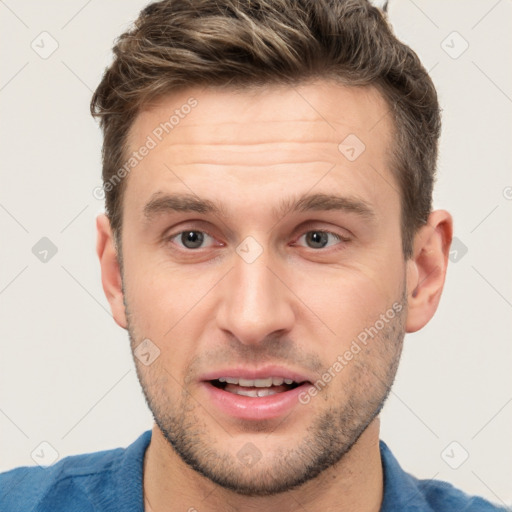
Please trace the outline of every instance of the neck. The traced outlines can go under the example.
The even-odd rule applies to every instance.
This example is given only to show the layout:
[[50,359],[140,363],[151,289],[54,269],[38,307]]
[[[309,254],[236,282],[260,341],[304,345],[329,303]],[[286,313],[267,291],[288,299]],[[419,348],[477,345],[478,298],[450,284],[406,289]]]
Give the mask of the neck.
[[297,488],[287,492],[272,496],[257,497],[243,496],[221,487],[199,474],[183,462],[166,440],[157,426],[153,427],[152,438],[145,455],[143,473],[145,512],[170,512],[181,510],[208,512],[232,511],[245,512],[260,510],[271,512],[291,512],[301,508],[306,509],[310,512],[323,512],[327,510],[367,512],[379,512],[383,494],[383,476],[379,445],[379,419],[375,418],[351,449],[338,463],[322,472],[319,476]]

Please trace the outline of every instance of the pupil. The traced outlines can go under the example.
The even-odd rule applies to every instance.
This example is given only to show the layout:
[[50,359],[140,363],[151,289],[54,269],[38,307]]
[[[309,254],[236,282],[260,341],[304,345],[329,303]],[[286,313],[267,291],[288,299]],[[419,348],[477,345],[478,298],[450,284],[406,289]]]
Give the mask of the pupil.
[[327,242],[327,233],[323,232],[318,232],[314,231],[307,234],[308,239],[314,244],[320,244],[320,247],[324,247]]
[[196,248],[200,247],[202,243],[204,238],[203,234],[197,231],[191,231],[182,233],[182,241],[184,245],[188,248]]

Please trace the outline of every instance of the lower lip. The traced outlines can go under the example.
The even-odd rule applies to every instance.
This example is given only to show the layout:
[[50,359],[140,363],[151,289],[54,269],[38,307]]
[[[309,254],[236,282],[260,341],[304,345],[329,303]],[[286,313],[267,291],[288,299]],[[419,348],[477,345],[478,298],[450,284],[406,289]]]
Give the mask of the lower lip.
[[252,420],[266,420],[278,418],[291,411],[299,402],[298,398],[301,393],[307,391],[311,384],[305,383],[293,389],[275,394],[262,397],[250,397],[228,392],[216,387],[209,382],[202,382],[203,385],[212,403],[225,414],[239,419]]

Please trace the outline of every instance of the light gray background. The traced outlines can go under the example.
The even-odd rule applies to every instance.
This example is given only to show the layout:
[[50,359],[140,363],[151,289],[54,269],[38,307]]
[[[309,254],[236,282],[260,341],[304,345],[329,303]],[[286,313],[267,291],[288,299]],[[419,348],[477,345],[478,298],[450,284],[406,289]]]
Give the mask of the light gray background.
[[[91,95],[110,59],[112,42],[128,25],[147,2],[132,0],[44,2],[0,1],[2,62],[0,83],[1,129],[0,227],[1,231],[0,297],[1,333],[0,385],[0,471],[35,463],[30,453],[52,453],[41,441],[46,441],[62,456],[125,446],[153,424],[133,369],[127,334],[114,323],[101,288],[99,266],[95,253],[95,217],[104,207],[91,193],[100,183],[100,130],[87,111]],[[437,85],[443,109],[443,131],[435,207],[448,209],[455,218],[455,235],[467,248],[466,255],[458,247],[457,260],[451,264],[438,313],[422,331],[406,337],[404,353],[394,389],[382,415],[382,436],[405,469],[419,477],[447,480],[470,493],[482,495],[496,502],[511,503],[512,417],[511,355],[512,251],[510,220],[512,208],[511,143],[512,74],[509,53],[512,46],[512,5],[510,0],[450,1],[391,0],[390,17],[397,35],[416,50]],[[40,238],[47,237],[59,248],[57,254],[44,264],[31,251]],[[45,60],[30,45],[49,50],[51,42],[42,32],[47,31],[60,47]],[[470,456],[457,470],[449,467],[461,461],[465,449]],[[456,58],[466,43],[470,46]]]

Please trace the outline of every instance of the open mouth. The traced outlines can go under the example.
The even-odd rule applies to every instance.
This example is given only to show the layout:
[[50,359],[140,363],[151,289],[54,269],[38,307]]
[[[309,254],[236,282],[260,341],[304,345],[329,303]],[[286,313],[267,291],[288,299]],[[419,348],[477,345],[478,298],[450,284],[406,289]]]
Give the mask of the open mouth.
[[226,392],[249,397],[264,397],[292,390],[306,382],[296,382],[290,379],[286,379],[274,377],[270,377],[265,379],[258,379],[252,380],[226,377],[208,381],[211,385]]
[[300,402],[299,396],[312,385],[308,377],[288,369],[268,368],[257,371],[235,369],[227,369],[206,375],[202,379],[207,396],[213,408],[224,415],[239,420],[253,421],[270,420],[276,419],[284,416],[288,417],[290,413]]

